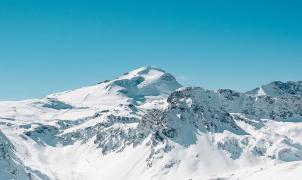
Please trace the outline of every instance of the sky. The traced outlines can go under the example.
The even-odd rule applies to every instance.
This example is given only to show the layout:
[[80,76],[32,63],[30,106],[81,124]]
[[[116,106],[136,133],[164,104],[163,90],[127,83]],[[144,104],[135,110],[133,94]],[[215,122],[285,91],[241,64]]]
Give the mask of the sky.
[[141,1],[101,0],[97,1],[91,0],[0,0],[0,100],[18,100],[32,98],[41,98],[48,94],[95,84],[103,80],[112,79],[124,73],[142,66],[151,65],[161,68],[174,75],[184,86],[199,86],[211,89],[228,88],[240,91],[246,91],[275,80],[288,81],[302,80],[302,1],[298,0],[287,1],[283,0],[200,0],[196,1],[186,0],[182,1],[174,0],[150,0]]

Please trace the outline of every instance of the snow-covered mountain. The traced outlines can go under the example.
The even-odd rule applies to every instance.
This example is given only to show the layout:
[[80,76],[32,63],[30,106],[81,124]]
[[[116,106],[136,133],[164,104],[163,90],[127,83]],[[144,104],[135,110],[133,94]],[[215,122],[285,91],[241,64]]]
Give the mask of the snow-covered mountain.
[[0,179],[58,179],[62,180],[101,179],[107,180],[116,179],[173,179],[177,180],[232,179],[299,179],[302,175],[302,82],[273,82],[245,93],[224,89],[214,91],[196,87],[182,87],[172,75],[160,69],[149,66],[132,71],[121,76],[114,80],[107,80],[96,85],[50,95],[44,98],[21,101],[10,101],[0,102]]

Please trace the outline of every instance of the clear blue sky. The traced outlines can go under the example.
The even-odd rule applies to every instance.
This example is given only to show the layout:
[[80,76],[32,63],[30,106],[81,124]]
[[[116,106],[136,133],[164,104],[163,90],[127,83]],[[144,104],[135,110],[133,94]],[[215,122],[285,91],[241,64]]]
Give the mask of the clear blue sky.
[[106,79],[112,79],[123,73],[141,66],[152,65],[162,68],[172,73],[185,85],[192,85],[205,87],[210,89],[229,88],[244,91],[274,80],[302,80],[302,1],[298,0],[287,1],[273,0],[224,0],[190,1],[150,0],[146,1],[118,0],[101,0],[97,1],[87,0],[0,0],[0,100],[13,100],[42,97],[50,93],[90,85]]

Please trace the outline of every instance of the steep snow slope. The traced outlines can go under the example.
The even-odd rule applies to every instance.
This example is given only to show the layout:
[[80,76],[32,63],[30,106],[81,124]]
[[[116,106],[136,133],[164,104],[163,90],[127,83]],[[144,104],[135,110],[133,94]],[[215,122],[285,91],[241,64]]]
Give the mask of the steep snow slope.
[[15,102],[0,102],[0,164],[2,171],[0,169],[0,179],[117,179],[262,179],[266,179],[272,172],[276,177],[289,178],[302,177],[301,169],[302,155],[302,95],[301,82],[272,83],[246,93],[241,93],[231,90],[224,89],[213,91],[197,87],[182,88],[172,75],[160,69],[149,66],[132,71],[123,75],[112,81],[105,81],[93,86],[78,89],[50,95],[42,99],[38,99]]

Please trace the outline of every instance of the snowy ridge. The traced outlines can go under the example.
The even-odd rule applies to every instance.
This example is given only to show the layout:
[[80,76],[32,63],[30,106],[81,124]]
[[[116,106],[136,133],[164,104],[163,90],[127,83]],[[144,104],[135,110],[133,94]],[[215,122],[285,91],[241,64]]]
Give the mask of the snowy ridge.
[[73,180],[90,179],[147,179],[266,179],[270,173],[276,175],[276,179],[293,178],[302,176],[301,170],[302,156],[302,90],[301,82],[273,82],[245,93],[240,93],[233,90],[223,89],[216,91],[208,90],[198,87],[182,87],[171,74],[157,68],[148,66],[127,73],[113,80],[107,80],[96,85],[50,95],[45,98],[15,102],[0,102],[0,170],[0,179],[68,179]]
[[261,96],[266,95],[274,97],[287,96],[302,96],[302,81],[298,81],[296,82],[292,81],[284,82],[279,81],[275,81],[268,84],[255,89],[251,91],[247,92],[247,94]]

